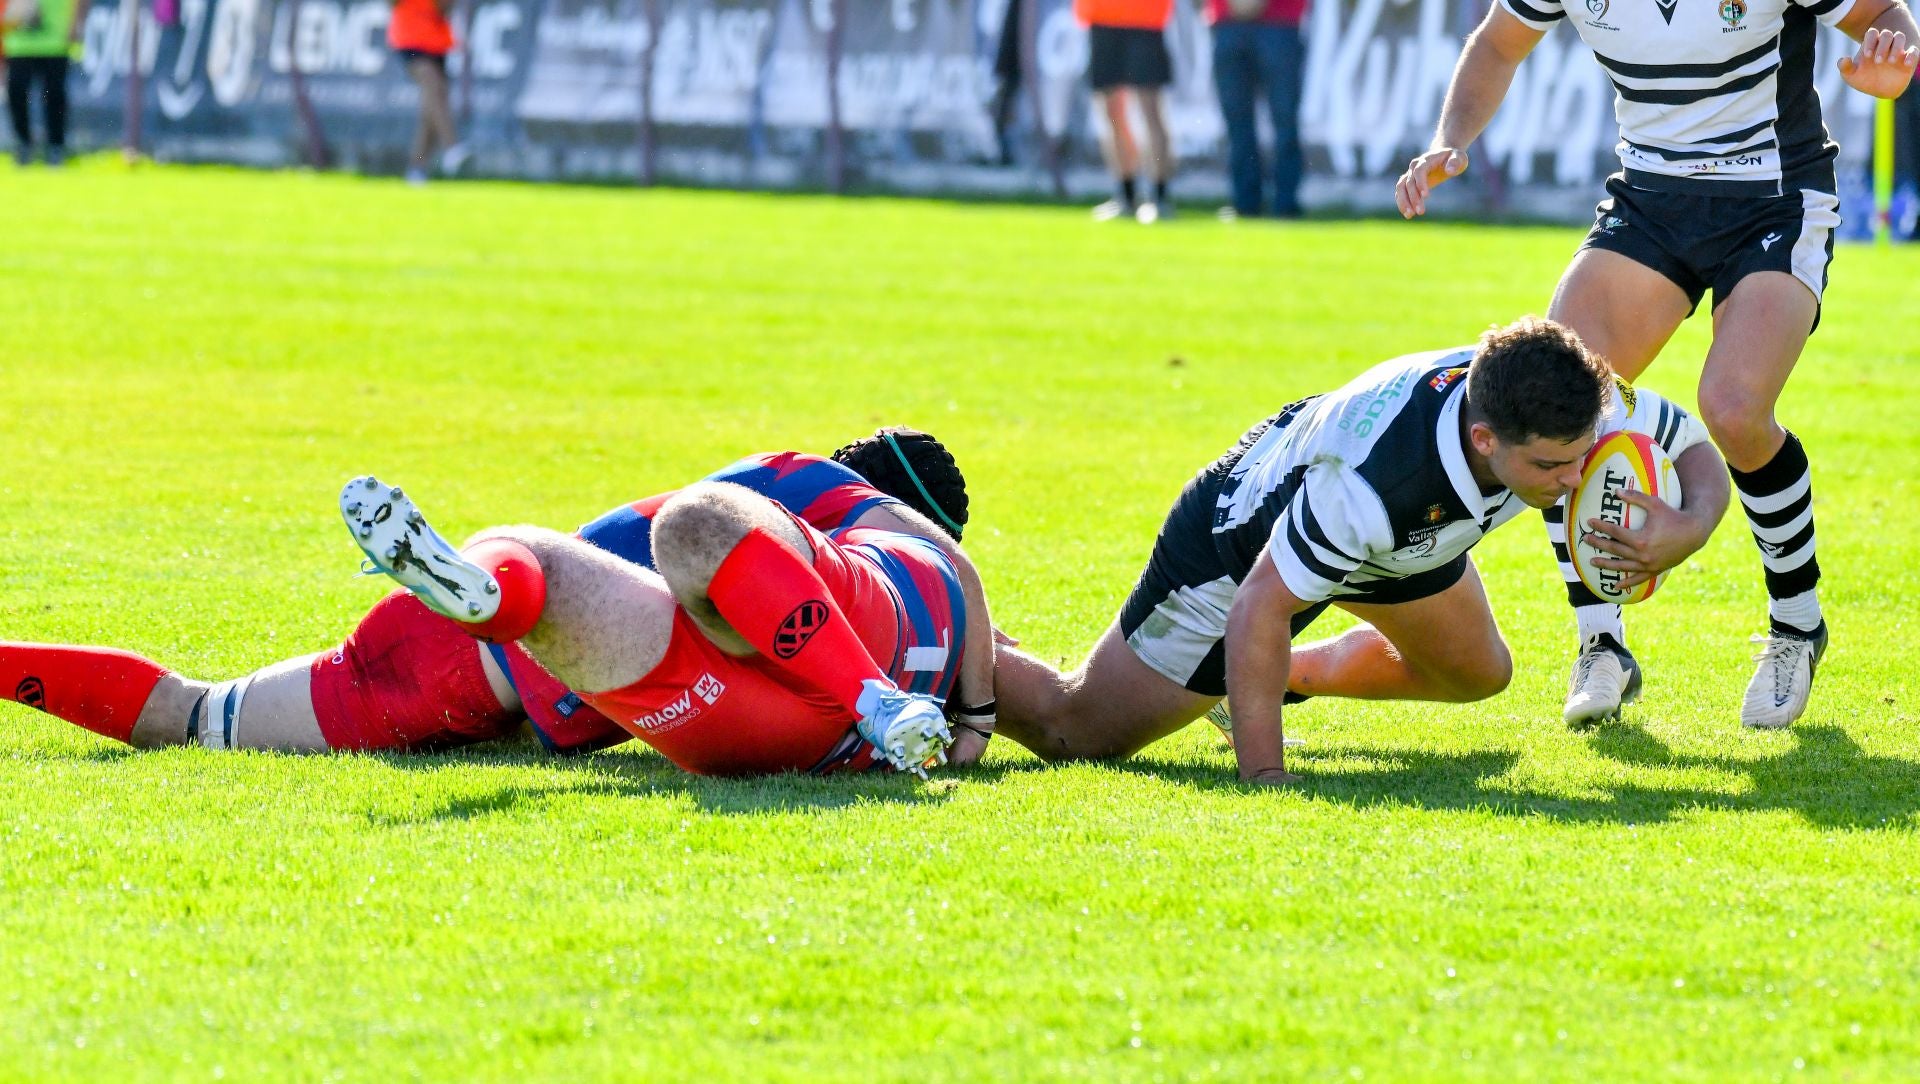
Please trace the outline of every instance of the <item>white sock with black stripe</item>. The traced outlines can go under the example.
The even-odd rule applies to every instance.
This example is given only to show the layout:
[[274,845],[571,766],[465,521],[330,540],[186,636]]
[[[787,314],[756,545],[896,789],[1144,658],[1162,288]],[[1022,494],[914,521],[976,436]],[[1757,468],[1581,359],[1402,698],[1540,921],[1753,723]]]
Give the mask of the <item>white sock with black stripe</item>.
[[1781,449],[1766,465],[1751,473],[1729,468],[1765,569],[1770,621],[1775,630],[1808,637],[1818,630],[1823,618],[1815,590],[1820,574],[1816,555],[1809,461],[1798,438],[1789,431]]
[[1569,603],[1574,608],[1580,641],[1583,646],[1592,643],[1595,638],[1603,635],[1611,637],[1615,645],[1624,647],[1625,638],[1622,608],[1617,604],[1607,602],[1592,593],[1579,578],[1572,563],[1565,521],[1565,506],[1563,502],[1543,510],[1542,514],[1563,580],[1566,584]]

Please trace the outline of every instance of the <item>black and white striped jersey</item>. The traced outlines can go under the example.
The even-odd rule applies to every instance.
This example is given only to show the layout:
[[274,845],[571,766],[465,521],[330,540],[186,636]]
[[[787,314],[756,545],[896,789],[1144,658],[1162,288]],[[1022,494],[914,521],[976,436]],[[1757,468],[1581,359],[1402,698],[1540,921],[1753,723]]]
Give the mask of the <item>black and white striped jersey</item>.
[[[1370,586],[1440,568],[1462,555],[1492,530],[1520,513],[1527,505],[1505,488],[1484,493],[1470,472],[1462,423],[1467,371],[1475,347],[1404,356],[1375,367],[1336,391],[1299,402],[1252,432],[1217,492],[1212,531],[1215,543],[1227,567],[1244,575],[1267,549],[1288,589],[1304,602],[1367,594]],[[1667,400],[1620,382],[1597,427],[1602,434],[1626,428],[1648,434],[1675,456],[1707,436],[1697,420]]]
[[1807,191],[1835,192],[1833,161],[1837,148],[1826,132],[1814,83],[1816,21],[1836,25],[1857,0],[1502,0],[1502,7],[1530,27],[1543,31],[1566,18],[1606,71],[1616,88],[1616,116],[1622,136],[1618,148],[1629,184],[1650,190],[1760,197]]

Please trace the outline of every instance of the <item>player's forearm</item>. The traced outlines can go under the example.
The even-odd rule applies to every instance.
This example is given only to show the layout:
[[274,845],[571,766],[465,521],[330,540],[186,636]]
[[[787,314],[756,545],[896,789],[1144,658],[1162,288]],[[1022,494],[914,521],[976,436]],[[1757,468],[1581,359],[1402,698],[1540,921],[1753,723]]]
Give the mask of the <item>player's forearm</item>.
[[1696,550],[1705,544],[1725,514],[1730,502],[1731,484],[1724,459],[1710,443],[1703,441],[1689,448],[1675,459],[1674,463],[1683,498],[1680,510],[1694,525],[1697,532]]
[[1263,773],[1285,771],[1283,707],[1290,672],[1291,616],[1255,599],[1238,598],[1230,612],[1226,640],[1226,663],[1228,698],[1234,709],[1234,746],[1240,779],[1251,780]]
[[1910,8],[1900,0],[1895,0],[1890,6],[1872,21],[1870,28],[1906,34],[1908,46],[1920,44],[1920,24],[1917,24]]
[[1467,41],[1448,88],[1431,149],[1466,148],[1486,129],[1500,106],[1525,55],[1504,53],[1492,40],[1492,35],[1481,29],[1474,32]]
[[966,633],[955,691],[956,706],[963,709],[987,704],[995,700],[994,685],[995,649],[991,618],[982,581],[972,563],[956,549],[955,567],[960,579],[966,607]]

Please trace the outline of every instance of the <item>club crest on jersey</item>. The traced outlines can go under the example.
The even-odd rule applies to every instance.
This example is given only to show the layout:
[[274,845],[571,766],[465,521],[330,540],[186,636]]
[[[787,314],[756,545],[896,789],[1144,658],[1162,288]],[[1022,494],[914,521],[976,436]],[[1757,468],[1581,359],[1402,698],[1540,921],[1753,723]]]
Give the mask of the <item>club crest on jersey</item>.
[[799,653],[829,618],[829,610],[825,603],[815,598],[802,603],[783,620],[776,633],[773,646],[776,655],[783,659],[790,659]]
[[1455,367],[1444,370],[1430,379],[1429,385],[1435,392],[1443,392],[1453,383],[1468,372],[1467,367]]
[[1721,18],[1728,24],[1729,29],[1737,30],[1741,28],[1740,24],[1747,14],[1747,5],[1745,0],[1721,0],[1718,10]]

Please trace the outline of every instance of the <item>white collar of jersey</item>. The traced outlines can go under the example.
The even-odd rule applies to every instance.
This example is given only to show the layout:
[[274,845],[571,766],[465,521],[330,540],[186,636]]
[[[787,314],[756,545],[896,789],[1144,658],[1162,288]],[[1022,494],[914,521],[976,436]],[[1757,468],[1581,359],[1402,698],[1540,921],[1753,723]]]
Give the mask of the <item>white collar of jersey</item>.
[[1461,414],[1467,382],[1463,379],[1456,381],[1438,415],[1435,440],[1443,466],[1454,487],[1463,507],[1478,518],[1483,518],[1490,510],[1498,508],[1508,498],[1508,491],[1503,488],[1490,496],[1484,495],[1473,475],[1466,453],[1461,425]]

